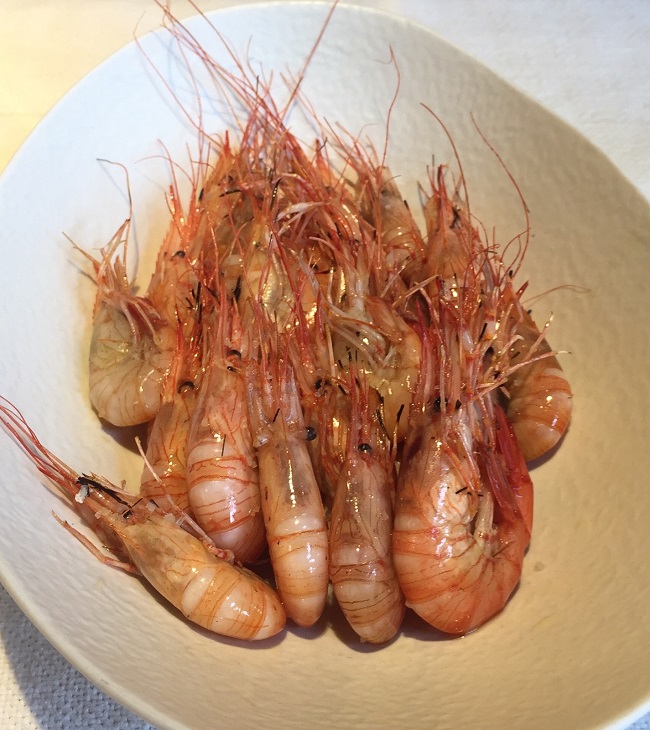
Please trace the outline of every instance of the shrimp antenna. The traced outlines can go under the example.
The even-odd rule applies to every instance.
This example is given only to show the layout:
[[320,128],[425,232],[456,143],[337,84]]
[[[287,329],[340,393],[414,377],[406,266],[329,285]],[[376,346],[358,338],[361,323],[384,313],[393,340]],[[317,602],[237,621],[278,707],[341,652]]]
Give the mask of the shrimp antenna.
[[390,54],[390,58],[388,63],[393,65],[395,69],[397,77],[397,82],[393,97],[389,106],[386,119],[384,147],[381,162],[381,167],[385,167],[388,152],[390,120],[398,97],[401,84],[401,76],[395,55],[392,46],[389,46]]
[[308,68],[316,52],[329,25],[335,10],[339,3],[339,0],[334,0],[332,5],[321,28],[319,33],[310,51],[304,62],[301,70],[298,75],[296,83],[281,115],[281,118],[284,119],[295,99],[306,74]]
[[[492,144],[489,141],[479,126],[472,112],[470,116],[473,124],[480,137],[488,148],[496,158],[512,183],[522,204],[525,218],[525,242],[520,256],[514,258],[516,262],[518,257],[519,259],[514,269],[513,277],[519,271],[524,256],[530,241],[530,213],[521,189],[502,157]],[[514,238],[520,238],[520,234]]]

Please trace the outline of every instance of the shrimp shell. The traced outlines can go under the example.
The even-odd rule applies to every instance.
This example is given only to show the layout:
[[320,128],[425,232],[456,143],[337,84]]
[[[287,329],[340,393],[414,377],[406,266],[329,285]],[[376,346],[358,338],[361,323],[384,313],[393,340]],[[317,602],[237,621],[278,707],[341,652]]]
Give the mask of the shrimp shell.
[[158,315],[146,301],[123,301],[119,307],[108,301],[102,303],[95,317],[89,357],[90,385],[90,399],[100,418],[116,426],[130,426],[145,423],[153,419],[161,407],[165,385],[173,364],[176,341],[176,332],[159,319]]
[[396,574],[391,553],[395,480],[394,465],[383,436],[373,422],[367,397],[358,398],[354,379],[351,383],[352,430],[336,490],[330,518],[330,576],[336,597],[343,612],[351,626],[363,641],[380,644],[391,640],[400,628],[405,610],[405,602]]
[[275,592],[258,576],[223,559],[215,548],[195,534],[191,534],[191,521],[181,512],[168,512],[149,502],[133,496],[95,475],[82,476],[73,471],[44,447],[19,412],[5,400],[0,407],[0,420],[31,460],[105,543],[119,556],[119,560],[105,556],[86,538],[65,522],[58,520],[104,563],[139,573],[167,600],[192,622],[212,632],[238,639],[255,640],[266,639],[280,632],[286,623],[284,611]]
[[197,521],[220,548],[232,550],[239,562],[250,562],[259,556],[266,544],[260,501],[258,468],[253,446],[246,397],[246,385],[241,368],[241,353],[234,349],[228,355],[224,335],[226,315],[224,311],[220,314],[219,331],[211,362],[203,381],[190,432],[188,447],[187,476],[190,505]]
[[186,511],[190,508],[186,478],[187,438],[190,421],[196,398],[193,384],[189,381],[180,385],[172,399],[162,405],[151,426],[147,441],[146,462],[141,479],[140,496],[155,500],[160,505],[164,505],[166,500],[171,500],[179,510]]
[[[454,417],[452,426],[440,415],[413,431],[405,449],[402,469],[399,476],[393,543],[393,555],[397,572],[408,606],[434,627],[449,634],[465,634],[475,629],[502,610],[519,581],[525,552],[531,536],[520,503],[532,503],[532,485],[527,474],[508,469],[501,454],[472,441],[462,408]],[[478,454],[478,463],[473,460],[475,449]]]
[[288,362],[278,360],[276,353],[272,353],[270,370],[253,361],[247,369],[248,397],[260,475],[260,489],[267,539],[278,591],[288,616],[301,626],[311,626],[321,617],[327,599],[329,558],[327,528],[322,500],[307,447],[307,434],[294,373]]
[[[506,385],[508,400],[506,412],[525,458],[527,462],[536,459],[548,452],[556,445],[569,427],[572,410],[572,390],[556,356],[551,355],[524,365],[513,372]],[[524,311],[521,320],[516,330],[522,341],[516,343],[517,348],[523,350],[530,347],[541,338],[540,331],[530,315]],[[542,338],[533,353],[537,356],[552,352],[546,340]],[[518,358],[513,356],[511,363],[516,364]]]
[[176,607],[191,621],[217,634],[245,640],[261,640],[273,636],[284,628],[284,611],[276,595],[264,581],[251,571],[231,564],[206,549],[202,541],[191,535],[166,516],[154,514],[141,524],[125,525],[113,517],[106,516],[120,536],[130,559],[152,586]]

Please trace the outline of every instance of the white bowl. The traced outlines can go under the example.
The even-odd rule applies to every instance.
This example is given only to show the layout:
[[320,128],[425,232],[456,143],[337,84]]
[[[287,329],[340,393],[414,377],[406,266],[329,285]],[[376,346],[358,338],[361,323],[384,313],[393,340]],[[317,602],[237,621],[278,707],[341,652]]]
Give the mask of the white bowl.
[[[312,630],[289,629],[276,640],[257,647],[211,637],[187,623],[135,579],[101,565],[51,519],[51,510],[78,523],[69,509],[43,487],[32,466],[6,438],[0,441],[4,472],[0,526],[0,573],[3,583],[45,636],[92,682],[140,715],[162,727],[233,727],[590,728],[629,722],[647,706],[650,698],[650,622],[648,618],[650,533],[645,526],[650,499],[644,417],[650,400],[645,372],[650,346],[639,322],[650,304],[646,273],[650,268],[649,205],[597,150],[543,109],[431,33],[387,15],[340,6],[307,71],[304,90],[320,114],[356,133],[364,129],[380,144],[395,85],[395,69],[386,63],[393,47],[401,75],[399,95],[391,117],[389,162],[415,206],[417,180],[425,180],[428,163],[454,160],[441,128],[419,102],[427,103],[444,121],[460,150],[475,215],[504,242],[523,228],[523,212],[513,184],[472,125],[470,113],[504,160],[526,197],[534,233],[525,268],[533,293],[550,292],[534,305],[540,321],[555,312],[550,337],[554,347],[572,352],[562,360],[575,392],[573,425],[557,452],[532,472],[536,490],[536,524],[519,589],[502,614],[475,633],[462,639],[444,639],[411,616],[396,641],[379,650],[359,645],[333,610]],[[129,212],[122,171],[97,159],[120,162],[129,168],[141,280],[146,281],[153,251],[165,228],[165,164],[150,157],[160,153],[159,138],[180,162],[195,136],[137,48],[130,45],[86,78],[50,113],[7,168],[0,183],[0,208],[6,241],[0,273],[1,392],[21,408],[45,444],[76,469],[137,482],[140,459],[101,428],[88,403],[85,368],[93,292],[62,232],[89,249],[105,242]],[[243,56],[251,37],[251,63],[267,70],[299,70],[325,18],[327,5],[295,4],[233,9],[211,17]],[[143,39],[148,56],[187,99],[190,95],[164,34]],[[222,53],[204,20],[187,22],[216,57]],[[206,127],[222,123],[208,115]]]

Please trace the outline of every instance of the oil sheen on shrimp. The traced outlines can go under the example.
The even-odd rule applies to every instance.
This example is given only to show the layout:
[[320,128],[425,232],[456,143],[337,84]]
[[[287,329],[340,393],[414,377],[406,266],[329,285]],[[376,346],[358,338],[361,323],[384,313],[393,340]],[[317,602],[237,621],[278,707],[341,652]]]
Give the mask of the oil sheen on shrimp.
[[196,400],[194,381],[184,381],[178,385],[175,393],[161,408],[151,424],[147,440],[146,460],[141,479],[140,496],[154,501],[162,507],[170,500],[179,510],[186,511],[190,508],[186,477],[186,449],[190,420]]
[[129,225],[125,224],[102,252],[101,260],[97,261],[87,254],[96,271],[97,293],[89,359],[90,399],[100,418],[116,426],[131,426],[147,422],[155,416],[162,403],[165,386],[173,364],[177,341],[176,330],[163,320],[148,300],[134,295],[126,273],[124,261],[118,254],[119,248],[126,245]]
[[[524,554],[531,536],[523,513],[531,514],[532,486],[527,474],[509,468],[501,449],[489,446],[474,437],[471,417],[463,407],[449,418],[430,414],[413,430],[405,448],[399,480],[393,543],[394,561],[407,604],[422,618],[436,628],[449,634],[465,634],[475,629],[502,610],[520,579]],[[512,475],[517,475],[518,483],[513,482]]]
[[[239,561],[245,563],[257,559],[266,544],[260,500],[258,465],[253,445],[246,395],[246,384],[243,371],[240,336],[232,337],[235,311],[233,306],[224,301],[219,312],[219,322],[208,365],[192,421],[188,445],[187,478],[190,505],[196,520],[219,547],[231,550]],[[225,337],[227,328],[231,331],[230,340]]]
[[83,535],[67,524],[63,523],[97,557],[106,563],[141,575],[189,620],[210,631],[237,639],[256,640],[268,638],[280,632],[285,625],[285,614],[277,595],[263,580],[250,571],[234,566],[213,546],[193,530],[191,522],[184,513],[166,511],[145,500],[132,496],[95,475],[81,476],[70,469],[43,446],[18,411],[5,401],[0,407],[0,420],[39,469],[62,494],[79,514],[118,555],[117,559],[105,556]]
[[395,477],[390,445],[373,412],[367,388],[361,394],[353,379],[350,384],[351,425],[346,457],[342,465],[330,517],[330,577],[338,603],[351,626],[363,641],[380,644],[391,640],[400,628],[405,610],[405,603],[393,563],[391,548]]
[[[508,380],[505,387],[508,396],[506,412],[525,458],[529,461],[536,459],[548,452],[557,444],[568,428],[571,419],[572,405],[572,390],[556,356],[550,355],[526,364],[515,370]],[[533,355],[538,356],[551,353],[551,349],[529,313],[522,309],[516,332],[521,339],[512,346],[519,351],[511,359],[511,364],[516,365],[522,355],[537,343]]]
[[322,500],[307,447],[308,432],[305,424],[295,377],[288,359],[280,356],[270,342],[260,363],[252,359],[247,374],[249,407],[260,474],[260,489],[267,539],[278,591],[288,616],[301,626],[311,626],[321,617],[327,598],[329,561],[327,528]]

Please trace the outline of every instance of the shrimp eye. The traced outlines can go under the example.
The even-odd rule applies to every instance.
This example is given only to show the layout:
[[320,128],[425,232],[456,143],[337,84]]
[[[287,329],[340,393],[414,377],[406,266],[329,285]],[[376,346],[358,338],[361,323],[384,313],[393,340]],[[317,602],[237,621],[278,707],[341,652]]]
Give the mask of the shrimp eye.
[[370,444],[366,443],[362,443],[358,445],[358,451],[362,453],[370,453],[372,452],[372,448]]
[[312,441],[317,438],[317,433],[315,429],[310,426],[306,428],[306,440],[308,441]]
[[182,250],[178,250],[173,254],[173,258],[185,258],[186,254],[186,252]]
[[242,357],[241,352],[235,349],[230,349],[228,352],[228,356],[232,356],[240,358]]
[[314,388],[315,386],[315,390],[319,390],[322,386],[323,385],[323,381],[322,378],[318,378],[315,383]]
[[191,381],[185,381],[181,383],[180,383],[176,391],[180,394],[188,390],[193,390],[195,386],[193,382]]
[[235,287],[233,291],[233,297],[235,301],[238,301],[239,297],[241,293],[241,277],[238,277]]
[[232,366],[228,365],[230,366],[227,366],[227,370],[231,372],[237,372],[236,368]]

